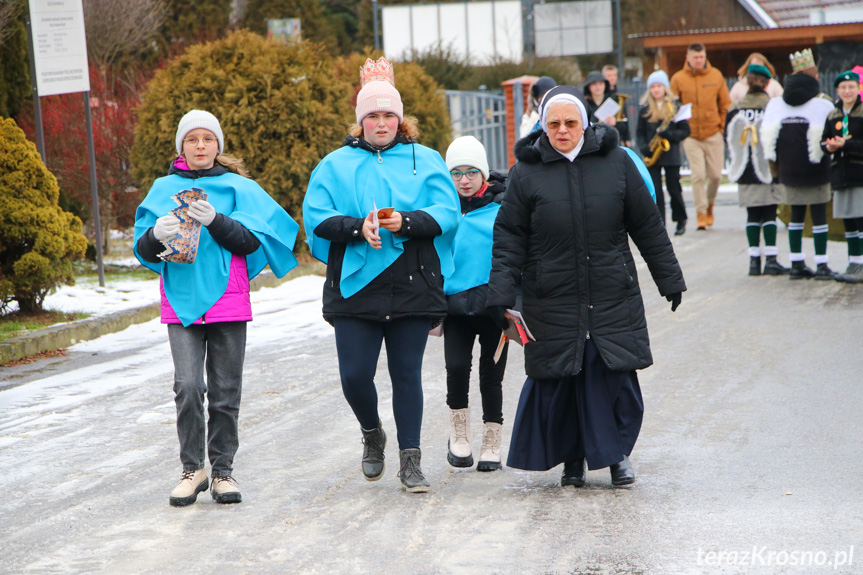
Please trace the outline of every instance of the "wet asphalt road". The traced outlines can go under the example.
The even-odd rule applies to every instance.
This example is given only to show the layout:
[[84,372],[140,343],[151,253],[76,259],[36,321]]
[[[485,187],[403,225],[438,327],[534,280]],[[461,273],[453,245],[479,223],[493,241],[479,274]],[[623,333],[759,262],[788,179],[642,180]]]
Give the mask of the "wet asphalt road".
[[[67,377],[70,390],[101,365],[104,386],[97,392],[81,390],[83,400],[52,409],[50,398],[17,412],[0,392],[0,573],[546,573],[651,575],[863,573],[863,506],[860,495],[863,388],[863,286],[748,276],[743,212],[721,196],[715,229],[673,239],[689,288],[678,311],[672,314],[640,265],[655,365],[639,374],[646,407],[644,428],[632,457],[638,480],[631,488],[612,489],[607,470],[590,471],[585,489],[559,488],[559,468],[541,474],[506,469],[489,475],[450,468],[445,459],[447,423],[442,341],[431,337],[426,354],[423,467],[433,487],[428,495],[402,493],[396,474],[398,458],[384,355],[378,373],[382,420],[393,440],[387,448],[388,468],[382,481],[367,484],[359,474],[360,432],[340,392],[332,334],[326,330],[255,343],[250,332],[241,420],[241,446],[234,467],[244,495],[243,504],[217,507],[206,493],[188,509],[169,508],[166,499],[179,474],[173,413],[170,358],[161,328],[132,327],[140,349],[96,356],[73,350],[65,357],[0,371],[23,391],[51,377]],[[504,386],[505,449],[523,376],[520,350],[512,349]],[[845,269],[844,245],[830,243],[834,268]],[[160,352],[161,363],[146,363],[137,353]],[[780,225],[780,260],[787,263],[786,236]],[[481,421],[478,408],[473,414],[474,437],[479,441]],[[471,397],[479,404],[475,380]]]

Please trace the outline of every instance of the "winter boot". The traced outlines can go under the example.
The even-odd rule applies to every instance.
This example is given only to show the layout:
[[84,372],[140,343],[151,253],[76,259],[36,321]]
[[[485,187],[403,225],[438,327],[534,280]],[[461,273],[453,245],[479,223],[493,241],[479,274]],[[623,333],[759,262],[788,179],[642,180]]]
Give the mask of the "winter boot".
[[790,273],[790,269],[785,267],[778,263],[776,256],[765,256],[765,263],[762,272],[763,275],[786,275]]
[[222,504],[238,503],[242,501],[242,497],[237,482],[229,475],[224,477],[214,477],[212,482],[211,491],[211,495],[215,502]]
[[470,434],[470,415],[469,408],[451,409],[450,426],[447,460],[454,467],[464,468],[472,466],[474,462],[471,447],[468,438]]
[[204,468],[194,471],[183,471],[182,476],[180,481],[170,494],[169,502],[171,506],[186,506],[195,503],[198,493],[208,490],[209,485],[205,469]]
[[836,275],[834,279],[840,282],[847,283],[863,283],[863,265],[851,263],[844,273]]
[[385,469],[385,449],[387,437],[379,421],[378,427],[370,431],[362,429],[362,441],[364,445],[362,460],[362,471],[367,481],[378,481],[382,476]]
[[713,212],[714,204],[710,203],[708,206],[706,216],[706,223],[708,227],[712,227],[714,224],[714,216]]
[[412,448],[399,451],[400,463],[399,477],[405,490],[412,493],[423,493],[428,492],[430,485],[424,476],[421,469],[421,450],[418,448]]
[[561,479],[561,485],[566,486],[583,487],[585,484],[585,459],[580,459],[576,461],[565,463]]
[[628,458],[628,456],[624,456],[624,459],[619,463],[611,465],[610,468],[612,484],[616,486],[631,484],[635,482],[635,475]]
[[676,221],[676,226],[674,234],[676,236],[681,236],[685,234],[686,226],[686,219]]
[[707,213],[697,213],[697,230],[701,231],[706,230],[707,226]]
[[811,279],[815,275],[813,271],[805,265],[805,261],[793,261],[789,277],[792,280],[807,279]]
[[496,470],[501,468],[501,457],[500,453],[501,447],[501,423],[485,422],[484,425],[483,438],[480,456],[477,466],[477,471],[483,472]]
[[748,276],[758,276],[762,275],[761,266],[761,260],[760,256],[750,256],[750,260],[749,271]]
[[814,275],[814,279],[819,280],[832,280],[836,277],[836,273],[830,269],[827,263],[817,264],[816,270]]

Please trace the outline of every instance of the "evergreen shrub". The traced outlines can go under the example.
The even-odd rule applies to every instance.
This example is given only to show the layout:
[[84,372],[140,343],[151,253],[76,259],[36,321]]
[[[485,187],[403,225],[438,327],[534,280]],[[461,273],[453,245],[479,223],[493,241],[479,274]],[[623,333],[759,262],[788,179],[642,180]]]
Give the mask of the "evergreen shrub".
[[17,301],[19,310],[29,313],[41,311],[44,298],[51,289],[61,284],[74,285],[72,261],[83,256],[87,245],[86,238],[81,234],[82,224],[79,218],[58,207],[59,189],[56,178],[45,167],[35,146],[13,120],[0,118],[0,311],[6,311],[11,301]]

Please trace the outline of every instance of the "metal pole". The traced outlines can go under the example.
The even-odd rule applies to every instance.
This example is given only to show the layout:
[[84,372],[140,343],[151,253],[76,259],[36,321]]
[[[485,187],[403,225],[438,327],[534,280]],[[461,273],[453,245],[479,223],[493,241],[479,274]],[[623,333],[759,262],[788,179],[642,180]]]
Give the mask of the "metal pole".
[[97,175],[90,103],[90,91],[83,92],[88,148],[89,174],[91,187],[92,211],[96,248],[98,274],[100,287],[104,287],[105,283],[103,262],[102,241]]
[[622,35],[621,12],[621,4],[620,0],[614,0],[616,7],[616,22],[617,34],[618,56],[618,84],[622,82],[624,78],[624,71],[623,48]]
[[45,150],[43,125],[40,99],[38,91],[37,76],[33,38],[29,9],[29,5],[25,13],[25,19],[28,42],[30,71],[34,108],[34,115],[36,130],[37,147],[43,162],[47,167],[47,162]]
[[372,0],[373,16],[373,23],[374,45],[374,51],[380,51],[380,42],[378,30],[378,11],[377,0]]

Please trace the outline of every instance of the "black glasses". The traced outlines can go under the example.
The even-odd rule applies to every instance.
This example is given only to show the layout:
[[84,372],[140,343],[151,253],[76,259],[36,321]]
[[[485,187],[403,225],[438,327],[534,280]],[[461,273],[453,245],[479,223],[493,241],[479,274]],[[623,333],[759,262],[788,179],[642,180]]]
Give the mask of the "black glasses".
[[457,181],[461,180],[462,176],[466,176],[470,180],[475,180],[480,172],[479,170],[469,170],[465,172],[451,171],[452,180]]

